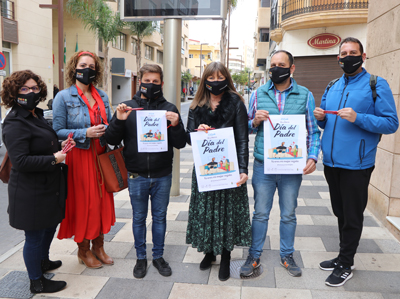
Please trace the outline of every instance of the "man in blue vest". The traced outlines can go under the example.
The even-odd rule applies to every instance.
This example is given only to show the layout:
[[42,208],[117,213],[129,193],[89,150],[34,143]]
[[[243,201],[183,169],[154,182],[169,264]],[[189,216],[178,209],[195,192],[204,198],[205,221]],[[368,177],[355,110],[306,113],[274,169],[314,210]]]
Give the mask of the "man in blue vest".
[[[353,276],[354,258],[361,236],[363,225],[363,213],[366,207],[368,198],[368,187],[371,175],[374,168],[377,146],[380,139],[380,134],[390,134],[396,131],[399,124],[394,99],[388,83],[381,77],[374,78],[361,66],[366,58],[361,42],[357,39],[351,37],[343,40],[340,45],[338,61],[344,72],[343,76],[333,84],[329,84],[322,98],[321,107],[315,109],[314,114],[320,127],[324,129],[322,141],[324,172],[329,186],[332,208],[335,215],[338,219],[340,250],[339,254],[335,259],[320,262],[320,269],[333,272],[324,282],[330,286],[341,286]],[[335,114],[325,113],[333,110]]]
[[250,132],[257,132],[254,150],[255,159],[253,169],[252,185],[254,190],[255,209],[252,221],[252,242],[247,260],[241,268],[241,276],[248,276],[252,274],[254,269],[260,266],[260,258],[267,233],[269,216],[271,210],[276,189],[278,189],[280,210],[281,210],[280,231],[280,261],[282,266],[286,268],[289,274],[295,277],[301,276],[301,270],[297,265],[293,258],[296,223],[297,225],[295,210],[297,206],[297,198],[302,179],[302,174],[269,174],[264,174],[264,133],[263,122],[268,119],[269,115],[290,114],[303,114],[306,118],[308,159],[303,174],[310,174],[315,170],[320,148],[320,133],[313,112],[315,108],[315,103],[312,93],[306,88],[297,84],[290,76],[295,71],[294,58],[288,51],[280,50],[274,53],[271,58],[271,67],[269,71],[270,80],[254,92],[250,98],[248,115]]

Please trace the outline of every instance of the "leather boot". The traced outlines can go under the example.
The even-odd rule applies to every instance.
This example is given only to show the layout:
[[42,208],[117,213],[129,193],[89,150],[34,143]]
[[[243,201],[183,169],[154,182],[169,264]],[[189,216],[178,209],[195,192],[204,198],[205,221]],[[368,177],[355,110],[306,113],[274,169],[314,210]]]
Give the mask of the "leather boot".
[[46,278],[42,275],[43,276],[39,279],[35,280],[30,280],[30,291],[35,294],[38,293],[52,293],[57,292],[63,289],[64,289],[67,284],[65,281],[56,281],[50,280]]
[[102,267],[102,263],[98,260],[96,258],[92,253],[90,250],[90,240],[85,239],[80,243],[78,243],[78,249],[79,247],[78,254],[78,260],[81,264],[85,264],[87,268],[100,268]]
[[101,233],[96,239],[92,240],[92,248],[91,250],[95,257],[97,257],[103,264],[108,265],[113,265],[114,263],[113,259],[106,254],[104,250],[104,234]]
[[223,248],[223,251],[221,256],[221,260],[219,274],[219,280],[224,281],[228,280],[230,277],[230,266],[231,252]]
[[211,253],[206,253],[204,258],[203,259],[200,264],[200,270],[206,270],[210,268],[213,261],[216,261],[216,256],[215,256],[212,251]]

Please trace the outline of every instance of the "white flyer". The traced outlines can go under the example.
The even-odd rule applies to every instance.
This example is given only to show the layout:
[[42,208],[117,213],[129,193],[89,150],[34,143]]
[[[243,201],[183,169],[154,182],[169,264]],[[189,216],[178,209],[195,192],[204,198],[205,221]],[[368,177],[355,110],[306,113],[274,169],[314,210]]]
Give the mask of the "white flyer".
[[190,133],[197,180],[199,192],[219,190],[237,187],[237,183],[240,179],[236,148],[234,136],[233,127],[219,129],[209,130],[207,134],[205,131],[199,131]]
[[167,124],[166,115],[165,115],[167,111],[163,110],[145,110],[141,111],[136,111],[137,129],[137,134],[138,152],[146,152],[150,153],[159,152],[163,152],[168,151],[168,143]]
[[305,115],[270,115],[270,120],[264,121],[264,174],[301,174],[306,165],[307,154],[306,139],[306,124]]

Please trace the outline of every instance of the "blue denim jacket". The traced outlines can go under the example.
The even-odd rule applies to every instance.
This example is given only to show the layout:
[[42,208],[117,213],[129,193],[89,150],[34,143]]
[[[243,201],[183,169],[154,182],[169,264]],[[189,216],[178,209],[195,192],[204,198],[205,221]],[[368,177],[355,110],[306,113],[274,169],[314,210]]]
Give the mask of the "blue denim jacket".
[[[76,86],[74,85],[65,90],[60,91],[56,96],[53,102],[53,127],[57,134],[60,140],[64,140],[68,138],[68,133],[73,132],[73,138],[76,143],[76,147],[82,149],[89,149],[90,145],[90,138],[86,137],[87,128],[91,127],[89,111],[87,106],[83,100],[79,95]],[[108,124],[112,117],[107,94],[101,90],[96,89],[104,102]],[[106,143],[104,136],[99,139],[101,144],[103,147]]]

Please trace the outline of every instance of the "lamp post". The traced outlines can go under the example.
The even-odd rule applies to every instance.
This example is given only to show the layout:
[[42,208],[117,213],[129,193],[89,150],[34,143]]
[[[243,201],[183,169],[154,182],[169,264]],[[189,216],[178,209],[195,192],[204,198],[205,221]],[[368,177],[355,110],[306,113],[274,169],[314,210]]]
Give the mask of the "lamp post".
[[238,47],[230,47],[228,46],[227,61],[227,67],[229,71],[229,49],[235,49],[235,50],[240,48]]
[[238,56],[242,57],[241,58],[240,63],[240,69],[242,72],[242,59],[243,55],[239,55],[241,54],[237,55]]
[[208,45],[208,43],[200,43],[200,79],[202,75],[202,46],[204,45]]

